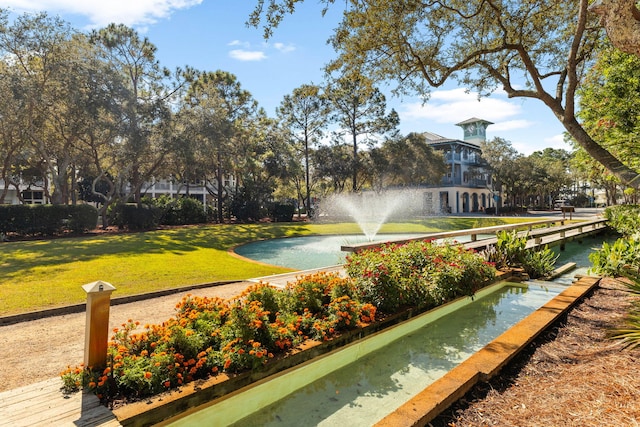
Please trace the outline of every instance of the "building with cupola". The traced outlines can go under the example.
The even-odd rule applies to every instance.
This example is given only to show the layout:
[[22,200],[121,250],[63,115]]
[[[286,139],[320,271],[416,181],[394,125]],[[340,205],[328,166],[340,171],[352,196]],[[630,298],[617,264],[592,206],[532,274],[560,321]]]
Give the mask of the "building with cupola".
[[433,149],[443,153],[448,169],[440,183],[426,187],[424,195],[424,204],[429,214],[483,212],[488,208],[495,206],[496,195],[492,192],[491,176],[482,157],[480,145],[486,138],[486,129],[492,122],[474,117],[456,124],[463,129],[463,139],[452,139],[428,132],[423,133],[428,143]]

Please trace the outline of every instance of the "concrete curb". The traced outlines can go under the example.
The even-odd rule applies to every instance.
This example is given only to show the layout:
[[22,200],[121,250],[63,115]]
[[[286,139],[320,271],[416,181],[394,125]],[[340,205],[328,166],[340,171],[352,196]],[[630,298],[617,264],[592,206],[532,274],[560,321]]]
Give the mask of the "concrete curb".
[[[0,327],[23,322],[36,320],[51,317],[78,313],[86,311],[86,302],[83,303],[30,312],[0,317]],[[243,280],[234,280],[230,281],[224,281],[191,285],[139,294],[113,298],[111,301],[111,306],[119,305],[151,299],[194,290],[236,283],[241,283],[246,282]]]

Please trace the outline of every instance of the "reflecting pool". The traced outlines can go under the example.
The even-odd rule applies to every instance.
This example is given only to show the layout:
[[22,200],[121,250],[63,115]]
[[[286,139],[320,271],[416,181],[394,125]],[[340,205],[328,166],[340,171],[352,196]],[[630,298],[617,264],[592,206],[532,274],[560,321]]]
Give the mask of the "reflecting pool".
[[[347,253],[341,251],[341,246],[363,243],[369,241],[365,235],[327,235],[325,236],[308,236],[266,240],[249,243],[238,247],[234,250],[237,254],[250,259],[268,264],[300,270],[305,270],[336,265],[344,264]],[[406,239],[423,236],[426,234],[377,234],[375,241],[381,242]],[[470,236],[461,236],[454,241],[465,242],[470,240]],[[484,236],[478,236],[479,240]]]
[[204,421],[213,425],[262,426],[370,426],[392,412],[432,383],[562,291],[565,287],[546,282],[530,284],[506,284],[493,287],[474,299],[464,298],[453,306],[445,307],[423,315],[307,364],[214,405],[206,407],[170,424],[176,426],[199,425]]
[[[250,259],[268,264],[300,270],[304,270],[343,264],[347,253],[340,251],[341,246],[367,242],[367,237],[363,235],[328,235],[326,236],[308,236],[266,240],[249,243],[236,248],[234,253]],[[421,235],[415,234],[387,234],[377,236],[380,241],[417,237]]]

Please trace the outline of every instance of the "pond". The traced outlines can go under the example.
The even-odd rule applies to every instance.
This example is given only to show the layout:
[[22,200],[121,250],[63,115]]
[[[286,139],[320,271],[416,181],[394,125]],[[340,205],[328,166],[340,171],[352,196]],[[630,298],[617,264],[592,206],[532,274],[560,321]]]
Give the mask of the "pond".
[[[326,235],[324,236],[311,236],[276,239],[253,242],[237,247],[235,253],[249,259],[268,264],[300,270],[306,270],[343,264],[348,253],[340,251],[341,246],[369,242],[368,238],[363,235]],[[424,234],[378,234],[375,241],[386,241],[406,239],[424,236]],[[470,236],[463,236],[455,240],[459,242],[470,241]]]

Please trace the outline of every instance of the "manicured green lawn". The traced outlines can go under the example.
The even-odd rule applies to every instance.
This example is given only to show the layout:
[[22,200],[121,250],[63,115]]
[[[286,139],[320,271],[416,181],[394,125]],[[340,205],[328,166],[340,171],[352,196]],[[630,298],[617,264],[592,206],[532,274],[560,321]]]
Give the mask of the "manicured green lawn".
[[[84,302],[87,296],[80,286],[98,280],[109,282],[117,288],[117,297],[194,284],[245,279],[290,271],[281,267],[269,266],[247,261],[232,255],[227,251],[240,244],[254,240],[320,234],[356,234],[360,231],[355,224],[277,223],[279,224],[211,225],[140,233],[4,243],[0,244],[0,316]],[[479,227],[524,221],[528,219],[496,218],[448,217],[401,223],[386,224],[381,231],[385,233],[414,233]]]

